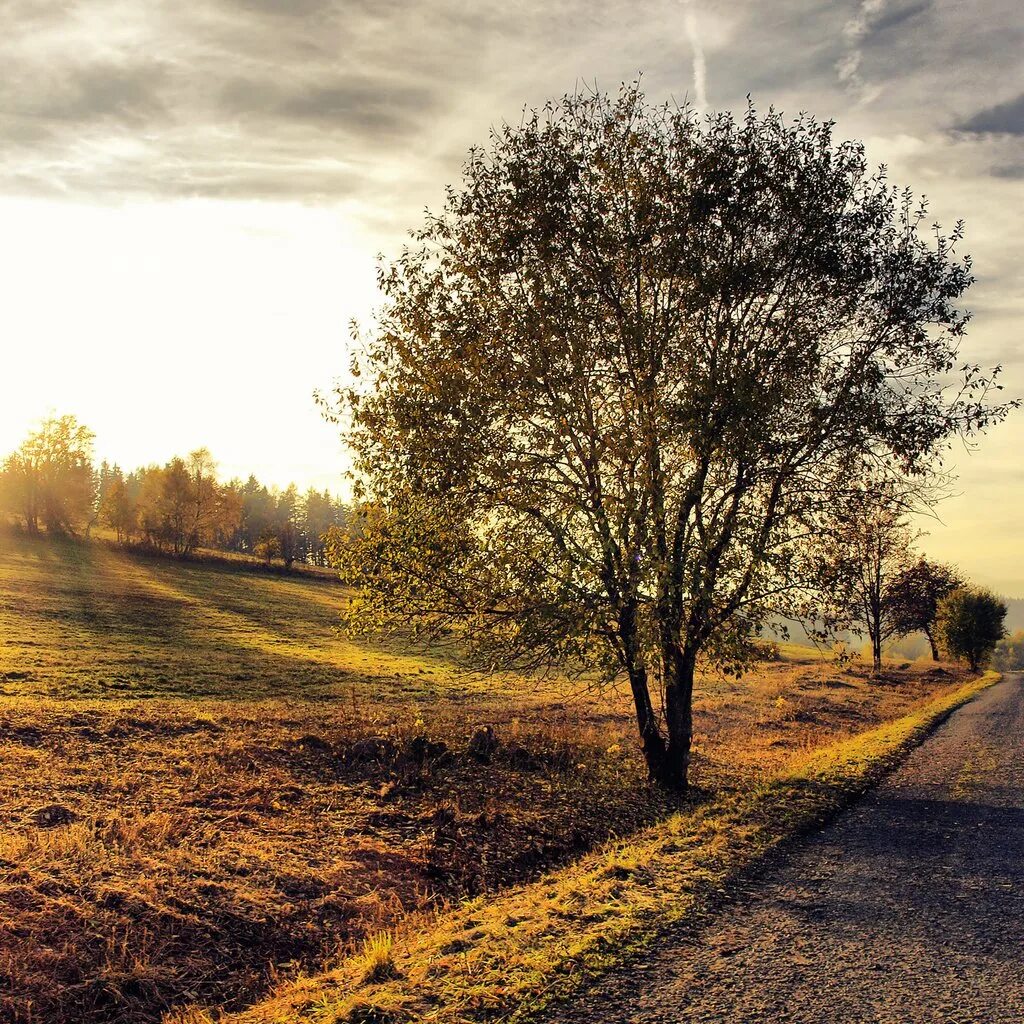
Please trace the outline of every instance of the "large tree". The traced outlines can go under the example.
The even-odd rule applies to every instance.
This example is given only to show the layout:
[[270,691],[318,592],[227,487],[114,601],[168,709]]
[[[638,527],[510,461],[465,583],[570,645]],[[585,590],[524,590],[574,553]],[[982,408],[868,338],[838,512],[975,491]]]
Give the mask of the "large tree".
[[959,228],[948,238],[932,232],[923,209],[869,168],[859,143],[834,143],[830,124],[754,112],[699,119],[689,108],[651,107],[632,86],[615,98],[580,94],[495,132],[488,149],[471,151],[462,180],[400,258],[380,270],[385,303],[365,345],[356,388],[338,390],[367,503],[362,538],[340,548],[344,575],[361,589],[349,616],[352,629],[410,625],[422,635],[456,635],[486,666],[569,667],[627,677],[651,777],[667,787],[685,788],[691,749],[693,676],[699,658],[731,665],[743,657],[767,610],[806,594],[803,543],[829,523],[834,498],[865,473],[925,474],[953,436],[973,434],[1005,411],[989,403],[993,374],[956,364],[967,317],[954,303],[971,282],[970,263],[954,256]]

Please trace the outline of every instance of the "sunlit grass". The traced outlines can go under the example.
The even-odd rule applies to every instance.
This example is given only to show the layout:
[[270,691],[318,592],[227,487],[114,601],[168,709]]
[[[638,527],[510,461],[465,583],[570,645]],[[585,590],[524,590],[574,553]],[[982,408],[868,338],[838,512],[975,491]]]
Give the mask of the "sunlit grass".
[[364,951],[334,970],[284,986],[277,996],[227,1020],[236,1024],[298,1024],[311,1018],[339,1024],[411,1024],[428,1019],[436,1024],[459,1024],[471,1020],[531,1022],[599,971],[620,963],[696,910],[711,905],[725,883],[781,842],[839,809],[878,777],[936,722],[994,680],[992,675],[931,700],[913,713],[852,738],[804,760],[766,786],[723,796],[673,816],[623,842],[612,844],[536,882],[493,899],[462,906],[387,946],[388,970],[384,976],[367,973]]
[[[395,966],[405,971],[395,952],[451,902],[482,893],[487,900],[613,840],[595,893],[539,906],[558,920],[613,924],[625,911],[618,889],[646,884],[644,854],[631,837],[680,811],[680,803],[647,787],[627,693],[573,690],[565,681],[467,674],[447,652],[350,642],[336,628],[345,593],[334,581],[276,576],[135,556],[97,544],[24,542],[0,533],[0,802],[5,812],[0,863],[0,1019],[63,1024],[96,1016],[117,1024],[156,1022],[174,1006],[186,1021],[206,1019],[189,1002],[236,1011],[286,982],[365,952],[367,972],[390,935]],[[793,646],[740,680],[703,673],[695,700],[694,802],[682,808],[684,820],[711,801],[735,801],[768,791],[778,777],[823,749],[920,708],[959,685],[959,677],[891,667],[878,681],[860,665],[837,666],[819,652]],[[732,819],[713,818],[700,827],[702,850],[725,849],[739,834]],[[502,746],[488,764],[469,752],[468,735],[480,724],[492,725]],[[409,998],[385,979],[364,1009],[398,1014]],[[495,939],[518,928],[517,909],[485,925]],[[431,760],[417,760],[420,740],[432,743]],[[326,1015],[336,1002],[321,988]]]
[[0,693],[72,696],[167,695],[202,697],[350,697],[353,686],[371,693],[385,691],[429,695],[458,679],[460,688],[479,682],[443,657],[400,650],[393,645],[352,644],[338,635],[337,622],[347,595],[336,583],[308,578],[288,579],[129,555],[98,544],[28,542],[0,532]]

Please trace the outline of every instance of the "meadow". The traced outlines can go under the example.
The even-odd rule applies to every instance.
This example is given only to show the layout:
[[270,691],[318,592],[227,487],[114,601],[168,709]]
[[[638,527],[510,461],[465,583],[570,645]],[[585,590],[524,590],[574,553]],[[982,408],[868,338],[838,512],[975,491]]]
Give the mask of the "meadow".
[[295,977],[328,969],[383,929],[427,927],[437,909],[539,877],[602,843],[719,796],[762,786],[818,750],[916,710],[963,683],[963,673],[922,663],[891,663],[877,679],[857,662],[842,666],[808,648],[789,647],[739,680],[703,673],[696,702],[695,789],[684,805],[647,787],[625,692],[590,692],[563,681],[471,673],[452,651],[420,650],[404,643],[353,643],[336,626],[347,593],[329,578],[270,575],[237,567],[151,558],[96,543],[48,542],[0,532],[0,799],[5,825],[0,841],[0,1020],[16,1022],[158,1022],[168,1011],[190,1005],[241,1010]]

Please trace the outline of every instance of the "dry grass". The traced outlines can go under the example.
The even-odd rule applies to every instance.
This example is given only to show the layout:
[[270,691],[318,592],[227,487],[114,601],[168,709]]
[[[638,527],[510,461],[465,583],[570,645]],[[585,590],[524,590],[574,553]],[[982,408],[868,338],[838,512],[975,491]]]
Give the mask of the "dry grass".
[[[530,885],[515,888],[491,900],[477,900],[404,935],[402,943],[391,945],[388,977],[368,977],[357,958],[321,975],[285,985],[274,997],[225,1020],[225,1024],[461,1024],[485,1021],[528,1024],[577,989],[586,978],[638,953],[672,925],[713,905],[735,877],[792,834],[816,825],[870,785],[950,711],[999,678],[995,673],[940,696],[911,714],[834,745],[806,759],[763,786],[739,793],[721,794],[701,806],[676,814],[620,844],[610,845]],[[182,1018],[171,1017],[166,1024],[183,1024]]]
[[[382,936],[418,934],[439,908],[468,896],[489,895],[540,876],[615,836],[627,837],[680,809],[645,787],[626,699],[614,694],[599,699],[512,677],[485,678],[465,673],[442,654],[352,644],[334,631],[343,591],[330,583],[227,572],[212,566],[130,557],[99,545],[25,543],[0,535],[0,797],[6,822],[0,843],[0,1019],[18,1022],[153,1022],[174,1007],[181,1021],[203,1019],[193,1004],[237,1010],[296,977],[363,955],[362,978],[395,955]],[[788,650],[788,658],[739,681],[703,678],[697,700],[695,779],[702,806],[760,791],[816,750],[911,712],[955,688],[961,679],[910,667],[871,681],[860,665],[842,670],[806,651]],[[610,887],[641,876],[644,867],[626,845],[605,868]],[[480,723],[494,724],[500,745],[488,763],[471,756],[467,737]],[[586,914],[615,917],[615,897],[586,909]]]

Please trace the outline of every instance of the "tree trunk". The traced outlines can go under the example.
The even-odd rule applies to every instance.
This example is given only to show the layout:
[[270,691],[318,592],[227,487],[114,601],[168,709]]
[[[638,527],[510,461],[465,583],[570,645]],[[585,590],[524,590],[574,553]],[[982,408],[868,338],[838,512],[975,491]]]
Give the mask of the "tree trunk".
[[882,660],[881,637],[876,633],[872,638],[873,669],[876,674],[880,672],[882,667]]
[[930,646],[933,661],[938,662],[940,657],[936,642],[933,633],[929,628],[924,631]]
[[635,708],[637,723],[649,776],[652,782],[661,784],[666,772],[666,745],[659,729],[650,696],[647,671],[643,664],[635,664],[628,673]]
[[664,771],[658,781],[664,787],[676,792],[683,792],[687,789],[693,731],[692,722],[692,704],[693,684],[697,652],[688,650],[679,651],[677,647],[667,662],[665,694],[665,709],[668,738],[665,755]]

